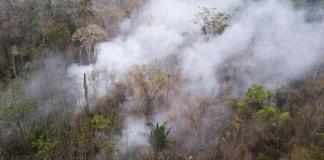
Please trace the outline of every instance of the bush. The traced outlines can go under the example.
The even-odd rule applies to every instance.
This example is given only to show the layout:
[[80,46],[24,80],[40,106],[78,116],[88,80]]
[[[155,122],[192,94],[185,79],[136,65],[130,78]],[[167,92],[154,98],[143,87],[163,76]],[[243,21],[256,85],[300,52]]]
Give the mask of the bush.
[[37,151],[36,157],[37,155],[38,159],[52,159],[51,154],[52,156],[52,152],[55,152],[57,149],[59,142],[56,140],[48,138],[44,138],[42,137],[33,142],[32,145],[33,149]]
[[95,114],[92,119],[91,122],[92,127],[96,129],[103,130],[111,130],[115,128],[116,121],[116,117],[112,114],[105,116],[97,114]]

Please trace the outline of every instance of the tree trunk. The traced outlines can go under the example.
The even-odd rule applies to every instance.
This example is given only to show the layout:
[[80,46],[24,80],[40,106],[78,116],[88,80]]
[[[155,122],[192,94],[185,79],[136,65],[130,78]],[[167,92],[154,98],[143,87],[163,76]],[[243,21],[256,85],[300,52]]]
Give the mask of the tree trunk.
[[82,49],[80,47],[79,54],[79,65],[82,65]]
[[16,66],[15,61],[15,56],[13,51],[11,48],[10,53],[11,51],[10,57],[11,55],[10,60],[10,66],[13,78],[17,78]]
[[84,85],[84,94],[86,103],[85,110],[85,111],[88,115],[90,111],[89,110],[88,94],[88,89],[86,79],[86,73],[84,73],[84,82],[83,87]]
[[90,66],[91,62],[91,48],[92,47],[88,46],[88,52],[87,50],[88,54],[88,63]]

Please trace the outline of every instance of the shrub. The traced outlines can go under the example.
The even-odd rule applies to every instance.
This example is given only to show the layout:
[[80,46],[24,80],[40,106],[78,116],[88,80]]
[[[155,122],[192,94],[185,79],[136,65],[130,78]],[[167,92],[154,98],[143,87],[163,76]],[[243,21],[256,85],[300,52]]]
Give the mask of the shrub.
[[163,150],[169,148],[171,145],[170,141],[168,140],[168,136],[170,132],[171,129],[166,127],[166,123],[164,123],[161,125],[160,126],[157,122],[155,126],[152,126],[150,134],[149,141],[152,146],[154,150],[155,154],[156,155]]
[[110,130],[114,128],[115,127],[116,119],[114,115],[112,114],[105,116],[97,114],[95,114],[92,119],[91,122],[92,127],[96,128],[94,129],[105,130]]

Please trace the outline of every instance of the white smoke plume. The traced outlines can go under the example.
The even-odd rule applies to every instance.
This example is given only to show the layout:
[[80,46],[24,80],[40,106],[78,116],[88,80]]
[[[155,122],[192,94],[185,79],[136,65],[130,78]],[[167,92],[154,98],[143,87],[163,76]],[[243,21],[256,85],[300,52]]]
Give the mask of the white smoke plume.
[[[181,90],[181,95],[190,95],[184,99],[190,100],[196,96],[206,96],[213,99],[219,93],[223,84],[220,71],[228,72],[222,74],[229,75],[235,74],[236,70],[241,74],[235,75],[244,83],[238,87],[245,87],[257,82],[270,87],[278,83],[294,79],[302,75],[316,62],[324,47],[324,37],[323,28],[319,21],[306,22],[305,13],[302,9],[296,10],[289,1],[269,0],[259,1],[243,0],[152,0],[146,3],[140,11],[124,22],[120,26],[122,30],[120,35],[110,42],[106,42],[98,45],[97,63],[90,66],[82,66],[74,65],[69,68],[70,76],[75,78],[82,87],[83,73],[89,74],[94,71],[103,71],[96,86],[98,94],[97,96],[102,96],[109,93],[109,85],[114,82],[107,75],[115,75],[115,81],[123,80],[125,75],[132,66],[153,63],[171,56],[175,56],[179,62],[178,66],[185,78],[190,79]],[[199,7],[215,8],[219,11],[226,12],[231,15],[229,25],[221,35],[211,36],[202,35],[200,27],[192,22],[196,14],[200,11]],[[128,120],[124,122],[128,131],[132,130],[134,136],[127,137],[129,147],[148,145],[147,139],[148,129],[144,126],[145,120]],[[186,105],[171,102],[172,106],[161,114],[172,112],[180,116],[186,115],[180,106]],[[186,127],[187,123],[182,124],[178,117],[169,123],[174,134],[183,133],[176,126]],[[126,138],[124,132],[120,142],[120,145]],[[225,69],[234,67],[234,71]],[[205,128],[198,128],[202,130],[208,128],[207,124]],[[157,118],[161,121],[166,119]]]

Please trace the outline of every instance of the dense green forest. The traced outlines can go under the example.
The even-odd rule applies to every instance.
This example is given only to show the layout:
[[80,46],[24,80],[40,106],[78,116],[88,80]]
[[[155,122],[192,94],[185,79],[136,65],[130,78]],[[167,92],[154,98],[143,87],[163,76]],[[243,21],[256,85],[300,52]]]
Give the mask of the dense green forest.
[[0,160],[103,159],[173,160],[171,159],[188,160],[214,159],[219,160],[324,160],[324,2],[320,0],[240,0],[235,1],[217,0],[185,1],[181,0],[18,0],[0,0]]

